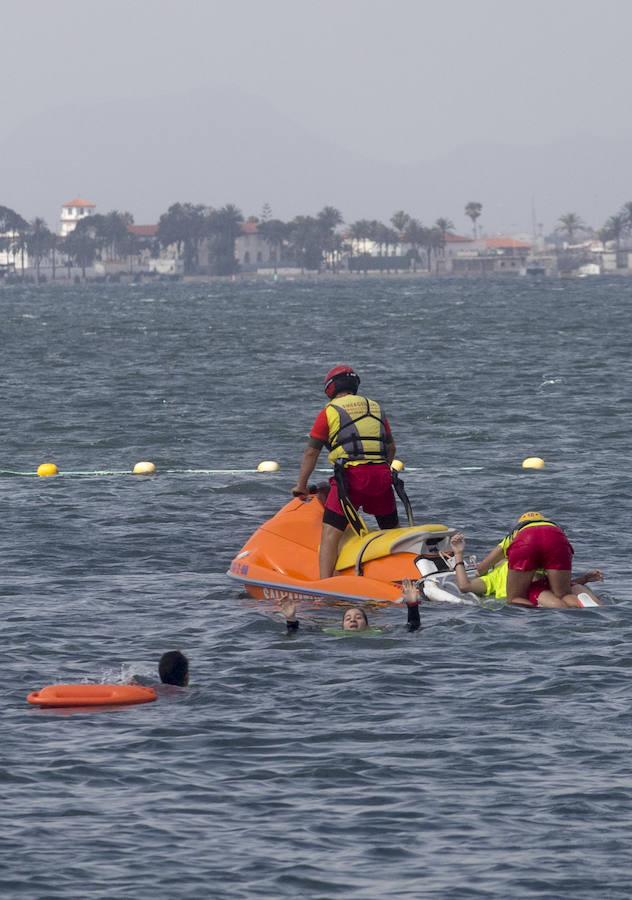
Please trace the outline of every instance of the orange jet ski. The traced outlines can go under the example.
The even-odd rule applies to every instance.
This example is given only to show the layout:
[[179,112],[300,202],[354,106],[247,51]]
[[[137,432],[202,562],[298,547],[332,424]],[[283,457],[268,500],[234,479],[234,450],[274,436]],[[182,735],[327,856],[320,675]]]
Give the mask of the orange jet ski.
[[341,541],[336,569],[339,574],[326,579],[319,579],[318,555],[324,507],[317,494],[292,499],[253,534],[233,560],[226,575],[241,585],[255,599],[279,600],[285,593],[295,600],[319,601],[324,599],[347,600],[355,603],[369,600],[396,603],[401,600],[401,582],[403,578],[418,580],[425,566],[435,572],[449,570],[447,559],[452,556],[449,540],[456,530],[440,524],[411,525],[394,529],[365,531],[361,535],[348,527]]

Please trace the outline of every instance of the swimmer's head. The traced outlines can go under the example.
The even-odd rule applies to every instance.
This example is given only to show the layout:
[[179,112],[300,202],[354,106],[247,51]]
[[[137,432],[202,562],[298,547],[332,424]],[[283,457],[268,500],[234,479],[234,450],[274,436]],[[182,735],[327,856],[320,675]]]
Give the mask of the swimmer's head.
[[368,628],[368,620],[365,611],[358,607],[352,607],[346,611],[343,617],[342,624],[343,630],[363,631]]
[[541,520],[544,521],[545,517],[541,513],[533,511],[528,511],[521,515],[518,520],[518,524],[522,524],[528,522]]
[[159,675],[162,683],[184,686],[188,683],[189,677],[188,658],[178,650],[165,652],[162,656],[159,662]]

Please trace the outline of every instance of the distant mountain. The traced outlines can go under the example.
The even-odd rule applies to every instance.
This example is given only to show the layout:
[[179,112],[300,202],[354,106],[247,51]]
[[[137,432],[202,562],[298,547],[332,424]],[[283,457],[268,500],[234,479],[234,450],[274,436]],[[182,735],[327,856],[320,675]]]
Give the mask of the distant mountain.
[[413,165],[393,165],[348,152],[330,140],[312,133],[261,99],[238,92],[198,91],[181,96],[57,108],[28,122],[0,145],[1,172],[0,203],[15,209],[29,219],[40,215],[56,228],[61,205],[78,195],[95,202],[99,212],[130,210],[138,224],[153,223],[174,201],[218,206],[234,202],[246,215],[259,214],[265,201],[271,203],[273,215],[286,220],[298,214],[314,214],[327,204],[339,207],[347,223],[363,217],[387,220],[400,207],[430,225],[439,215],[453,219],[457,231],[469,233],[470,225],[462,210],[471,199],[484,204],[480,225],[487,233],[531,231],[533,215],[549,232],[563,212],[574,211],[596,228],[632,197],[628,174],[632,141],[581,137],[544,146],[520,147],[480,143],[461,146],[443,157]]

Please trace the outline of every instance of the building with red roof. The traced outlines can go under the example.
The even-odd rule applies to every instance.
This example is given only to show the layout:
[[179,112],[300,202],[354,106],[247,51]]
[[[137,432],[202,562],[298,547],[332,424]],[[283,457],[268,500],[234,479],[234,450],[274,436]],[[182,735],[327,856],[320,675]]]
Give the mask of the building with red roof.
[[87,216],[94,214],[96,208],[96,204],[85,200],[78,196],[67,203],[63,204],[60,219],[60,235],[64,237],[75,229],[78,222]]
[[155,238],[158,233],[159,225],[141,225],[127,224],[127,231],[137,237],[142,238]]
[[532,244],[524,242],[508,237],[496,237],[492,238],[484,238],[485,247],[489,250],[512,254],[517,253],[518,255],[526,251],[531,251]]
[[474,240],[469,239],[467,244],[462,244],[456,249],[457,244],[452,244],[451,248],[454,252],[447,256],[446,265],[446,271],[455,274],[471,275],[490,274],[519,274],[526,269],[527,261],[532,249],[531,244],[505,236],[499,236]]

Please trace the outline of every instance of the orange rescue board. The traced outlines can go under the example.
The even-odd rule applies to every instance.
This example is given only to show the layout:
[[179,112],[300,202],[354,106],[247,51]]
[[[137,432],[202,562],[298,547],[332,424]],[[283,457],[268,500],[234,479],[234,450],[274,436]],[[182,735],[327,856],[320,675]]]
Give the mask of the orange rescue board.
[[58,707],[74,707],[127,705],[151,702],[157,700],[157,693],[153,688],[137,685],[99,684],[59,684],[47,686],[38,691],[31,692],[27,697],[27,701],[32,704],[47,708]]

